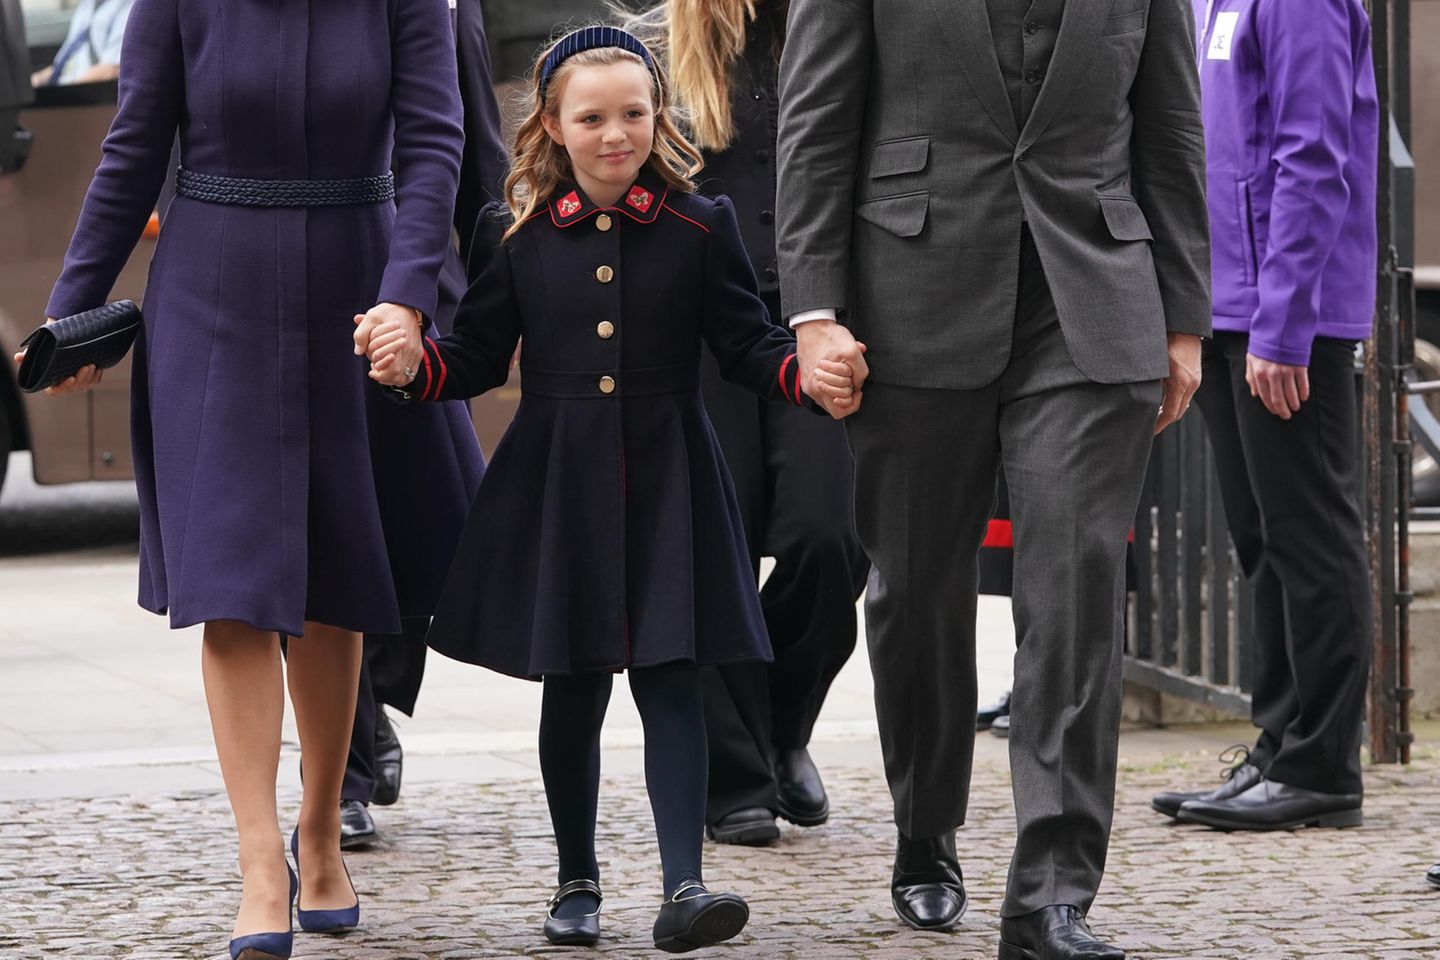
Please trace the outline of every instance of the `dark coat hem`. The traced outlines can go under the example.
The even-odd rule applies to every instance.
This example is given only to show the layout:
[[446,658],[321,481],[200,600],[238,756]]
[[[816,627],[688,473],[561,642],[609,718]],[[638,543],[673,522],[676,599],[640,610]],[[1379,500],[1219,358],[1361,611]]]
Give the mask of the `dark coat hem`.
[[737,663],[754,662],[768,663],[773,661],[773,656],[748,655],[725,658],[708,658],[701,663],[690,657],[677,657],[598,666],[582,670],[549,671],[541,674],[518,673],[494,664],[484,662],[478,658],[464,658],[432,646],[432,650],[452,660],[484,668],[513,678],[539,682],[547,675],[567,676],[595,673],[619,673],[629,669],[642,669],[677,664],[690,664],[698,666],[723,666]]
[[381,625],[377,624],[359,625],[347,623],[325,623],[321,621],[305,621],[283,625],[276,623],[259,622],[249,613],[222,612],[199,615],[189,612],[182,614],[164,605],[153,604],[142,600],[138,603],[141,608],[157,615],[169,617],[171,630],[178,630],[216,621],[237,621],[263,632],[271,632],[293,637],[302,637],[304,632],[303,622],[319,622],[331,627],[356,633],[393,634],[401,632],[400,619]]

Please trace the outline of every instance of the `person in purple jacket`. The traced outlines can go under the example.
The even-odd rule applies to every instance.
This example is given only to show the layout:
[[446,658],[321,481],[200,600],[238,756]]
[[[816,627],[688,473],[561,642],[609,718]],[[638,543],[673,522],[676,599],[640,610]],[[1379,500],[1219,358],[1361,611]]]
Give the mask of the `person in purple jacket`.
[[1354,371],[1355,343],[1371,336],[1377,259],[1376,178],[1379,119],[1367,15],[1360,0],[1194,0],[1201,23],[1199,47],[1212,231],[1214,339],[1205,347],[1202,384],[1196,396],[1210,434],[1231,538],[1255,593],[1253,719],[1260,736],[1216,791],[1158,794],[1152,804],[1164,814],[1226,830],[1292,829],[1309,825],[1344,827],[1362,823],[1361,729],[1368,674],[1371,615],[1362,519],[1357,500],[1358,428]]
[[[141,522],[140,604],[182,627],[204,623],[202,668],[219,760],[236,823],[243,888],[229,953],[239,960],[278,960],[292,952],[291,906],[307,932],[342,932],[359,922],[359,903],[340,855],[340,795],[356,702],[363,633],[396,633],[404,617],[430,614],[483,465],[470,421],[461,403],[402,408],[377,395],[352,342],[356,314],[414,335],[436,312],[438,276],[448,247],[463,145],[456,60],[446,0],[275,3],[136,0],[127,26],[118,110],[46,313],[55,318],[103,305],[153,209],[178,132],[181,158],[176,197],[168,211],[151,266],[132,376],[132,433]],[[288,685],[303,753],[304,791],[292,848],[300,878],[287,867],[275,795],[285,693],[278,635],[288,636]],[[88,367],[57,392],[93,387],[101,376]],[[419,347],[400,362],[419,366]]]

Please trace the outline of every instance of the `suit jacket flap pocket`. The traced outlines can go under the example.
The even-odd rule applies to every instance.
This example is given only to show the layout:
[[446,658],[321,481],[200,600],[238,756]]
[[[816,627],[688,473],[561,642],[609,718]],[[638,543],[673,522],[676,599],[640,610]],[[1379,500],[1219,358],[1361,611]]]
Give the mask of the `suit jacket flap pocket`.
[[863,202],[856,207],[856,214],[861,218],[899,237],[913,237],[918,235],[924,227],[928,209],[928,192],[919,192],[897,196],[881,198]]
[[914,137],[877,143],[872,151],[869,176],[873,179],[922,171],[927,166],[930,141],[929,137]]
[[1135,200],[1127,196],[1099,196],[1100,207],[1111,236],[1115,239],[1123,241],[1154,240],[1143,212]]

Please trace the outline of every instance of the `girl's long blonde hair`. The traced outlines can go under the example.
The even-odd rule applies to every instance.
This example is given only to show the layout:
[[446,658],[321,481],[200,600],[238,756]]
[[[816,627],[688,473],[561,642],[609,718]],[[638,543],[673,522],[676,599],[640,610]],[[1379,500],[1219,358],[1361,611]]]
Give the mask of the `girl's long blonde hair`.
[[703,149],[718,152],[732,145],[735,133],[731,94],[735,66],[744,54],[748,25],[757,19],[757,0],[663,0],[659,7],[631,19],[626,28],[641,35],[668,64],[678,105],[684,110],[692,140]]
[[699,150],[681,133],[671,115],[665,71],[657,60],[652,73],[638,55],[617,47],[601,47],[583,51],[566,59],[550,76],[546,90],[540,89],[540,76],[546,58],[558,40],[541,51],[531,72],[527,116],[516,132],[511,169],[504,184],[505,198],[514,220],[501,239],[506,241],[551,197],[560,184],[574,178],[567,151],[547,134],[541,119],[545,116],[556,117],[564,86],[571,72],[585,66],[603,66],[632,61],[651,72],[655,133],[651,153],[646,162],[673,190],[693,192],[693,178],[704,164]]

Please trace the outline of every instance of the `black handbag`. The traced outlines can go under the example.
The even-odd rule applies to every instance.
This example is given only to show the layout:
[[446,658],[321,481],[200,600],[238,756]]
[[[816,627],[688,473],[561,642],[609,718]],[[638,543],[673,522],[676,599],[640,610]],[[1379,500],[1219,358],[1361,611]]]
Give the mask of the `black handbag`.
[[32,332],[20,345],[26,350],[19,371],[19,386],[25,393],[35,393],[59,384],[90,364],[102,370],[114,366],[126,355],[139,332],[142,322],[141,310],[132,300],[122,300],[49,323]]

